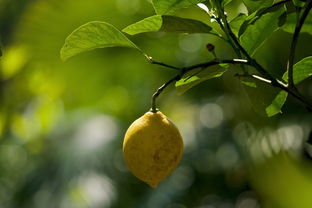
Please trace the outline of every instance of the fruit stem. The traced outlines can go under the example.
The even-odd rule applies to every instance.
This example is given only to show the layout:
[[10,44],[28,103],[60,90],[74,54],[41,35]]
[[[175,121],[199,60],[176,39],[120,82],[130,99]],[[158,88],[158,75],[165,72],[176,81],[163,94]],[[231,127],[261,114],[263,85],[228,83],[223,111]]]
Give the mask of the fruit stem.
[[158,111],[158,110],[156,106],[156,100],[157,98],[165,88],[173,82],[174,82],[180,79],[184,73],[183,71],[165,83],[160,87],[157,90],[153,95],[152,98],[151,102],[152,106],[151,108],[151,112],[155,112],[154,113]]

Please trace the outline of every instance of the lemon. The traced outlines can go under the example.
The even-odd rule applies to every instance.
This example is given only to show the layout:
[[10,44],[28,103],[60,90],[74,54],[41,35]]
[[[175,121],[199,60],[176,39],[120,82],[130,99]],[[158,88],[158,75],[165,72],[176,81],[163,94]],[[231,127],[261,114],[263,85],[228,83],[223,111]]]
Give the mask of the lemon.
[[154,188],[157,187],[158,183],[169,176],[177,166],[182,156],[183,150],[183,141],[178,129],[164,114],[159,111],[155,112],[148,112],[133,122],[126,132],[123,144],[123,150],[125,161],[129,169],[136,177],[145,182]]

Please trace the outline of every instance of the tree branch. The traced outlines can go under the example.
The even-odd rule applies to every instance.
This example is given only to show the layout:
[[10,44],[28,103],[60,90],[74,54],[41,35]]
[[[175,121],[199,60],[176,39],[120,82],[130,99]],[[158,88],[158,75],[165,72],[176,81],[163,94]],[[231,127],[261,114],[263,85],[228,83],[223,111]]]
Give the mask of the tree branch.
[[[160,65],[175,69],[180,71],[180,73],[161,86],[152,96],[152,107],[151,112],[157,112],[156,104],[156,100],[163,90],[173,82],[177,81],[183,77],[186,73],[194,69],[199,68],[206,68],[215,65],[224,63],[248,65],[253,67],[263,76],[253,75],[248,75],[255,79],[259,80],[266,83],[285,91],[291,95],[299,101],[310,111],[312,111],[312,105],[306,100],[295,90],[283,82],[275,78],[253,58],[249,54],[239,42],[237,38],[232,31],[230,27],[224,14],[224,10],[221,5],[219,1],[215,1],[218,8],[218,14],[220,18],[218,22],[223,30],[228,36],[229,40],[232,44],[233,49],[238,50],[245,56],[246,56],[247,60],[242,59],[220,60],[215,60],[187,67],[181,68],[172,66],[159,62],[153,61],[151,58],[151,63]],[[305,19],[309,12],[312,6],[312,0],[309,0],[303,14],[300,19],[298,24],[299,28],[298,29],[297,36],[299,35],[300,31]],[[282,3],[285,3],[289,0],[286,0]],[[294,47],[297,46],[295,42]]]
[[309,0],[305,5],[304,10],[301,16],[297,22],[293,36],[291,44],[289,57],[287,65],[288,79],[289,88],[296,89],[294,84],[293,73],[293,68],[295,55],[296,51],[296,47],[301,29],[304,23],[304,22],[308,15],[312,7],[312,0]]

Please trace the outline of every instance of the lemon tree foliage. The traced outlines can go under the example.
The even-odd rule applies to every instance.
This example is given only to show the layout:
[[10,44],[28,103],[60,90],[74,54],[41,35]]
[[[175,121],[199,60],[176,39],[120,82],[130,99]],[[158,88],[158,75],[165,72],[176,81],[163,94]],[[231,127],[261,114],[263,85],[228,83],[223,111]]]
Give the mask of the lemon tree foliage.
[[[294,84],[298,84],[310,76],[312,76],[312,58],[311,56],[303,59],[294,65],[294,69],[293,73],[294,77]],[[280,91],[272,102],[267,108],[266,106],[266,112],[269,117],[281,112],[281,109],[287,99],[288,93],[284,91]],[[287,71],[282,77],[285,82],[287,82],[288,75]]]
[[[293,79],[294,77],[294,83],[297,84],[304,80],[310,76],[312,76],[312,56],[308,56],[310,57],[307,57],[298,62],[294,65],[294,74]],[[283,80],[286,81],[287,81],[288,73],[286,72],[283,76]]]
[[223,74],[227,69],[227,67],[217,66],[207,69],[206,70],[202,68],[198,69],[195,71],[189,73],[175,83],[176,89],[177,87],[177,92],[178,94],[182,94],[193,87],[205,81],[210,79],[219,77],[223,75]]
[[278,29],[278,19],[282,14],[284,9],[281,9],[277,11],[272,13],[268,13],[264,15],[258,20],[253,24],[249,26],[240,38],[240,40],[244,48],[252,55],[254,55],[257,49],[263,44],[266,39],[268,39],[271,34]]
[[236,17],[232,19],[229,23],[231,27],[233,33],[237,36],[239,36],[239,32],[242,25],[245,21],[247,17],[247,15],[243,13],[239,13]]
[[[305,58],[287,69],[282,67],[274,70],[281,70],[284,77],[277,77],[272,75],[272,69],[268,69],[264,67],[256,60],[257,52],[266,42],[273,33],[279,30],[282,30],[293,34],[295,40],[299,37],[300,31],[312,35],[312,14],[309,12],[312,6],[312,2],[298,0],[294,1],[290,0],[272,1],[274,0],[242,0],[241,3],[245,5],[248,12],[230,15],[234,17],[230,20],[226,14],[226,5],[231,3],[231,0],[153,0],[152,4],[155,10],[156,14],[126,27],[120,31],[110,24],[103,22],[90,22],[78,28],[68,36],[61,51],[61,56],[64,61],[73,56],[82,52],[98,48],[120,46],[133,48],[142,52],[152,64],[156,64],[175,69],[177,70],[177,75],[166,83],[157,91],[155,100],[162,90],[170,84],[175,82],[178,93],[181,94],[202,82],[213,78],[220,77],[226,72],[233,69],[218,65],[219,57],[214,53],[214,49],[207,49],[215,55],[215,59],[206,61],[216,63],[203,68],[199,67],[190,68],[186,67],[170,66],[165,63],[154,61],[151,56],[144,53],[129,39],[124,34],[132,35],[149,32],[167,32],[193,34],[194,33],[201,33],[205,35],[213,35],[218,37],[230,44],[237,56],[233,57],[233,63],[240,69],[244,76],[240,81],[243,87],[252,101],[252,105],[262,114],[272,116],[280,113],[283,106],[286,101],[288,94],[293,94],[305,107],[312,105],[302,100],[291,85],[296,85],[311,75],[311,57]],[[201,11],[199,7],[194,6],[201,2],[199,6],[206,11],[207,17],[212,23],[208,25],[200,20],[174,16],[174,13],[179,10],[192,7]],[[287,83],[288,74],[288,70],[292,71],[294,83]],[[243,59],[248,63],[249,67],[243,67],[241,62],[234,61],[238,58]],[[298,34],[294,34],[295,29],[299,23],[302,27]],[[289,58],[290,62],[294,57],[295,51],[291,51]],[[293,44],[294,42],[286,44]]]
[[[296,14],[294,13],[290,13],[292,14],[287,15],[287,20],[285,24],[283,25],[282,30],[286,31],[287,32],[292,33],[294,31],[296,24]],[[311,35],[312,35],[312,13],[310,12],[301,30],[301,32],[307,33]]]
[[83,52],[98,48],[113,47],[128,47],[140,50],[133,42],[129,40],[126,36],[113,26],[105,22],[93,21],[81,26],[71,33],[67,38],[64,45],[61,50],[61,57],[63,61],[73,56]]
[[257,10],[262,8],[271,6],[273,4],[274,0],[243,0],[243,2],[247,8],[250,13],[251,13]]
[[133,35],[146,32],[155,32],[160,31],[167,32],[190,33],[208,33],[210,32],[212,28],[201,21],[184,18],[176,17],[177,16],[161,15],[155,15],[142,20],[129,26],[122,30],[124,32],[128,34]]
[[161,14],[159,15],[166,14],[173,14],[178,10],[180,9],[189,7],[197,4],[198,3],[206,1],[204,0],[153,0],[153,3],[156,14]]

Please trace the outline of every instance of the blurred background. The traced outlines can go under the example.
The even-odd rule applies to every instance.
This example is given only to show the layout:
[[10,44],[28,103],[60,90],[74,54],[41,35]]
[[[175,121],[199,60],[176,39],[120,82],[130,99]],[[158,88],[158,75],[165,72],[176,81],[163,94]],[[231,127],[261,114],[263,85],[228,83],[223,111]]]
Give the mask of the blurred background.
[[[122,48],[101,49],[84,53],[65,62],[60,61],[59,52],[67,35],[80,25],[93,20],[106,21],[121,29],[132,23],[154,14],[152,4],[146,0],[40,0],[0,0],[0,30],[3,55],[0,60],[0,208],[104,208],[108,207],[181,208],[195,207],[200,208],[312,208],[312,162],[309,158],[307,140],[312,127],[312,116],[299,104],[290,97],[280,114],[269,119],[251,105],[266,99],[266,93],[257,92],[254,97],[249,98],[246,91],[235,74],[239,70],[233,67],[222,77],[205,82],[178,96],[172,85],[159,98],[159,107],[180,129],[184,139],[185,151],[181,163],[171,176],[160,184],[157,189],[152,189],[131,174],[124,163],[122,152],[123,135],[132,122],[149,110],[151,94],[176,72],[169,69],[149,64],[141,54],[134,50]],[[231,48],[214,36],[198,34],[188,35],[181,34],[149,33],[130,37],[141,49],[156,60],[178,66],[186,66],[213,59],[205,47],[208,42],[215,45],[217,55],[222,58],[236,57]],[[285,69],[291,34],[277,30],[257,53],[256,58],[276,76],[281,76]],[[306,45],[312,41],[311,35],[301,34],[296,60],[312,54],[312,48]],[[180,11],[177,15],[198,19],[212,25],[204,12],[195,7]],[[233,0],[226,9],[230,18],[247,9],[237,0]],[[312,83],[310,78],[299,85],[299,89],[308,99],[312,99]],[[274,91],[269,87],[266,92]]]

